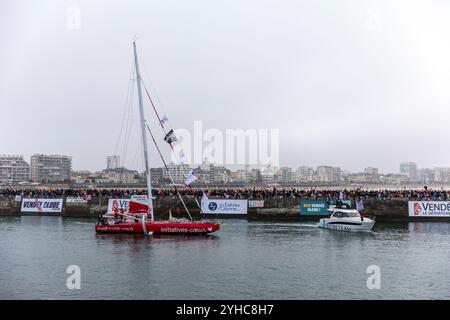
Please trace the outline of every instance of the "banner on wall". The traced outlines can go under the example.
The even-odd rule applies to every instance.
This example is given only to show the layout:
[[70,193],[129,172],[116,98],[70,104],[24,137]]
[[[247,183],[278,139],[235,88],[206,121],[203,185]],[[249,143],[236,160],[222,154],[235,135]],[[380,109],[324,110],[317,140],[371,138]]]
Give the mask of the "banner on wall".
[[39,198],[35,199],[31,198],[23,198],[21,206],[21,212],[51,212],[58,213],[62,212],[63,199],[47,199]]
[[66,204],[74,204],[72,205],[81,204],[87,204],[88,199],[86,198],[88,197],[67,197],[66,200]]
[[326,200],[301,200],[300,205],[300,214],[303,215],[327,215],[328,213],[327,209],[329,208],[328,204]]
[[143,201],[147,201],[148,200],[148,196],[146,195],[131,195],[131,200]]
[[247,210],[248,200],[222,199],[208,199],[204,198],[206,199],[202,199],[201,204],[202,212],[208,214],[247,214]]
[[248,200],[248,204],[249,208],[263,208],[264,206],[264,200]]
[[426,217],[450,217],[450,201],[409,201],[408,206],[409,216],[414,217],[421,217],[419,216]]

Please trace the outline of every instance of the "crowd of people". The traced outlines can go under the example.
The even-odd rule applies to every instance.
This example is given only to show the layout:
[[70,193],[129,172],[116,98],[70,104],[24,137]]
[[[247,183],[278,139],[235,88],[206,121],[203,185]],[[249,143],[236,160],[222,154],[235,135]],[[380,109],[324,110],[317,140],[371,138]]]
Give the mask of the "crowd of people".
[[[182,188],[180,189],[168,188],[153,189],[153,196],[157,198],[177,197],[177,191],[183,196],[201,198],[204,194],[211,198],[248,199],[255,199],[259,200],[272,199],[349,199],[353,198],[386,200],[387,199],[441,200],[450,200],[450,191],[442,188],[436,189],[425,187],[418,189],[406,189],[406,188],[394,190],[388,189],[373,190],[363,189],[339,189],[299,188],[284,188],[280,187],[272,188],[259,187],[237,188],[206,188],[202,189],[190,188]],[[58,188],[32,189],[17,189],[5,188],[0,190],[0,198],[13,198],[17,196],[32,198],[54,198],[77,197],[89,199],[108,198],[128,198],[132,195],[139,194],[147,194],[146,189],[65,189]]]

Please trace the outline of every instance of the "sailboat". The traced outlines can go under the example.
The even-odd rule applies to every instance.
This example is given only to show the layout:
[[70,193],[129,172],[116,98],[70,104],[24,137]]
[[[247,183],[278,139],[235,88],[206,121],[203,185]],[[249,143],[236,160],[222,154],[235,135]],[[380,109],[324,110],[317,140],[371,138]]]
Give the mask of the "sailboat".
[[[95,228],[97,233],[120,233],[143,234],[147,235],[156,234],[187,234],[191,235],[198,234],[207,234],[220,230],[220,224],[206,221],[194,221],[192,219],[176,219],[171,217],[171,213],[169,212],[170,220],[162,221],[155,221],[152,196],[151,176],[148,158],[148,149],[146,127],[151,132],[145,120],[144,113],[141,84],[142,80],[139,70],[136,45],[134,40],[133,45],[136,78],[138,92],[140,120],[144,159],[147,190],[147,200],[141,200],[132,199],[129,204],[129,209],[127,212],[118,210],[112,213],[106,213],[100,216]],[[151,135],[161,157],[162,156],[154,139],[153,135]],[[182,202],[184,203],[179,193]]]

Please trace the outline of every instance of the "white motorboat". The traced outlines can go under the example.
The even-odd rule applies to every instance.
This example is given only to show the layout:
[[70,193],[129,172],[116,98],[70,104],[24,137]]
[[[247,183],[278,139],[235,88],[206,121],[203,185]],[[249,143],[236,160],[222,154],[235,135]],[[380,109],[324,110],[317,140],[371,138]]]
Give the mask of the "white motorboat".
[[327,210],[331,212],[331,213],[329,218],[321,218],[318,226],[321,228],[331,229],[340,231],[355,232],[370,232],[372,228],[375,223],[375,220],[367,217],[363,217],[360,212],[354,209],[334,207]]

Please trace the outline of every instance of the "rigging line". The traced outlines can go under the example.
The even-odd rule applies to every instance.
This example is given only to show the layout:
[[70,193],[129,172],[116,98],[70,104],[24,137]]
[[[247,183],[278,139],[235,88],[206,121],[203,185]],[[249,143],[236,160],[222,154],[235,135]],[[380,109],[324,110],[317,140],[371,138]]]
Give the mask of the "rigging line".
[[[159,124],[161,127],[163,131],[164,135],[166,135],[167,134],[166,129],[165,129],[155,105],[152,100],[150,95],[143,81],[141,81],[146,92],[148,98],[150,102],[158,120]],[[171,148],[175,155],[175,151],[173,146],[172,143],[169,143],[169,144]],[[183,175],[185,175],[185,174],[182,167]],[[177,159],[178,161],[178,158]]]
[[[155,87],[147,71],[147,69],[144,61],[142,59],[141,62],[143,66],[143,70],[146,77],[147,77],[154,94],[155,95],[159,105],[163,110],[163,115],[165,115],[166,114],[164,106],[160,99],[158,95]],[[163,130],[165,136],[167,133],[162,123],[161,124],[161,119],[154,103],[146,87],[143,79],[141,77],[141,82],[143,85],[145,89],[147,96],[149,99],[152,105],[154,111],[158,119],[158,121]],[[167,118],[166,122],[170,125],[168,126],[173,129],[173,125],[171,123]],[[173,146],[169,143],[173,151],[175,151],[174,150]],[[186,176],[186,174],[183,169],[183,175]]]
[[150,128],[146,122],[146,126],[149,132],[155,146],[157,150],[165,168],[167,171],[172,182],[174,188],[183,205],[191,220],[193,220],[193,219],[181,195],[175,183],[169,170],[162,154],[150,129]]
[[[141,83],[142,83],[145,90],[148,98],[157,117],[159,123],[164,133],[165,136],[167,133],[162,122],[155,105],[145,85],[144,80],[143,82],[141,78]],[[184,165],[182,161],[180,161],[180,160],[176,154],[175,150],[171,142],[169,142],[169,144],[177,161],[182,164],[181,165],[181,169],[182,173],[186,179],[187,175],[184,169]],[[200,211],[202,211],[201,206],[198,201],[196,197],[194,196],[195,201],[197,205],[200,209]],[[192,188],[190,188],[190,189],[193,194]]]
[[125,105],[123,117],[121,127],[119,133],[114,151],[114,154],[117,154],[118,149],[122,134],[126,116],[127,110],[128,105],[130,97],[130,91],[133,86],[132,87],[134,72],[134,59],[132,62],[129,79],[128,84],[127,92],[125,101]]
[[124,136],[123,157],[123,163],[126,163],[126,157],[132,129],[133,122],[130,120],[132,117],[133,110],[134,96],[134,86],[132,87],[131,98],[129,104],[127,118],[128,119],[126,123]]
[[[158,112],[154,103],[143,80],[141,74],[141,82],[146,92],[146,94],[150,102],[155,113],[159,123],[165,135],[167,134]],[[178,159],[178,157],[175,152],[173,145],[169,141],[169,144],[175,156],[177,161],[181,163],[181,168],[182,174],[186,179],[187,175],[184,169],[184,165],[183,162]],[[154,88],[154,87],[147,73],[146,68],[145,62],[141,60],[144,70],[144,72],[148,78],[151,86]],[[194,196],[195,201],[200,210],[202,213],[202,209],[196,197]],[[160,103],[160,100],[157,94],[156,95],[156,90],[154,90],[157,99]],[[193,188],[188,185],[188,187],[191,191],[193,193],[192,189]],[[167,121],[171,127],[172,127],[170,121]]]
[[172,182],[174,188],[183,205],[191,220],[193,220],[187,207],[174,181],[169,169],[168,168],[163,156],[150,129],[147,123],[146,125],[148,130],[155,145],[165,168],[169,175],[169,177]]
[[[119,180],[120,184],[123,184],[124,182],[125,166],[127,162],[126,155],[127,157],[128,146],[130,137],[132,121],[129,119],[130,115],[130,110],[132,110],[133,103],[132,96],[129,102],[128,110],[128,112],[126,120],[125,132],[124,137],[124,142],[122,158],[122,164],[120,168],[118,169],[120,170],[119,175]],[[131,95],[133,95],[134,91],[133,87],[132,86]],[[125,182],[125,186],[129,186],[129,182]]]
[[[124,142],[123,148],[124,164],[126,159],[125,159],[128,148],[129,141],[132,122],[131,124],[130,120],[132,117],[132,113],[134,102],[135,91],[135,87],[133,84],[131,87],[130,93],[130,97],[128,103],[128,107],[126,115],[127,122],[126,120],[125,125]],[[134,81],[136,81],[136,76],[135,69],[133,69],[132,80],[134,85]],[[134,62],[133,65],[134,67]]]
[[132,87],[130,94],[130,99],[129,99],[126,111],[125,118],[124,129],[123,138],[122,153],[121,153],[123,165],[124,164],[126,163],[126,152],[128,147],[128,143],[127,139],[129,128],[129,117],[130,109],[132,104],[134,92],[134,90]]
[[143,81],[141,81],[146,92],[148,98],[157,117],[159,123],[164,132],[165,133],[166,133],[163,125],[161,122],[161,119],[150,95]]
[[131,167],[135,167],[134,166],[136,162],[136,159],[139,151],[140,151],[142,146],[143,146],[142,142],[141,140],[137,148],[131,164]]
[[157,93],[156,87],[155,86],[151,80],[151,76],[150,78],[148,71],[147,73],[147,68],[145,63],[142,59],[141,61],[143,66],[143,69],[144,73],[150,84],[151,88],[153,91],[156,97],[156,99],[159,105],[162,107],[164,113],[164,106],[159,97]]
[[[158,112],[156,107],[145,85],[144,81],[141,81],[146,92],[146,94],[151,104],[156,116],[158,120],[158,122],[163,131],[164,135],[168,134],[165,128],[164,125],[161,121],[161,119]],[[169,143],[170,146],[175,155],[176,156],[174,148],[172,144],[173,143]],[[183,174],[185,177],[186,175],[183,168],[182,167]],[[177,160],[179,160],[178,158],[177,156]],[[168,120],[167,123],[168,121],[170,125],[170,123]],[[181,162],[180,160],[179,162]],[[172,128],[172,125],[171,126]]]
[[[130,163],[130,170],[134,170],[132,169],[131,168],[133,168],[136,161],[137,155],[139,151],[141,146],[142,146],[142,141],[141,141],[137,148],[133,158],[132,162]],[[129,189],[131,189],[131,182],[129,181],[127,182],[128,188]],[[125,168],[124,166],[122,169],[122,173],[124,172]],[[122,181],[122,176],[121,179]]]

